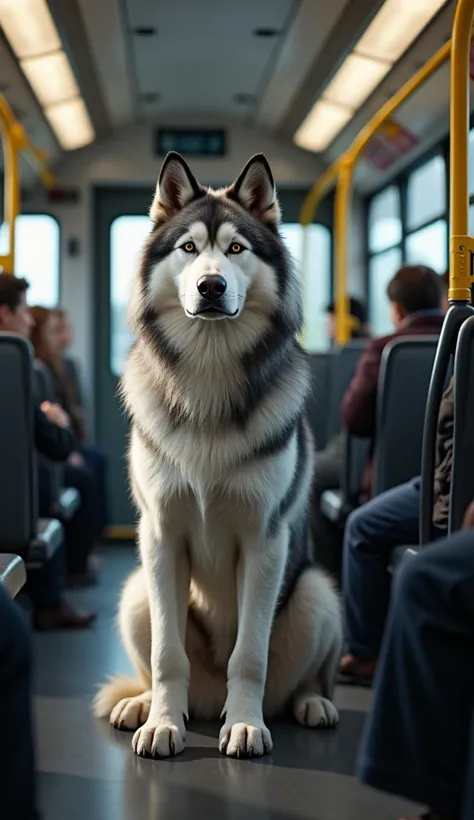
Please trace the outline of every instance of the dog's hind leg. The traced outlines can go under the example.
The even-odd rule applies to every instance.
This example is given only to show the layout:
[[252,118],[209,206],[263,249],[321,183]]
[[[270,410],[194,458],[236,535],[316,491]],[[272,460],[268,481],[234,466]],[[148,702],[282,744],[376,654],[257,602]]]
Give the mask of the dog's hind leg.
[[114,677],[101,687],[93,703],[93,709],[97,718],[108,717],[115,728],[130,730],[136,729],[147,720],[151,702],[151,635],[149,606],[143,569],[139,568],[128,578],[122,591],[118,615],[119,632],[128,655],[139,676],[135,678],[119,675]]
[[287,604],[275,621],[270,648],[269,663],[264,704],[264,713],[270,716],[280,713],[290,701],[296,718],[301,724],[315,728],[336,725],[338,719],[337,710],[331,702],[338,663],[342,648],[342,625],[338,597],[327,577],[316,569],[308,569],[301,575]]

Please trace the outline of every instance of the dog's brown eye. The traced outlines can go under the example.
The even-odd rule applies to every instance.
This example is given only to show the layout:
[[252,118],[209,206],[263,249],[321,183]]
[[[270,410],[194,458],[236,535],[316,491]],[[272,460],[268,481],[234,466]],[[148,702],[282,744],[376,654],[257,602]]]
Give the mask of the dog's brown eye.
[[192,242],[187,242],[182,246],[184,251],[187,253],[195,253],[196,251],[196,247],[194,243]]
[[233,254],[237,254],[241,253],[244,249],[243,246],[238,243],[234,243],[229,247],[229,252]]

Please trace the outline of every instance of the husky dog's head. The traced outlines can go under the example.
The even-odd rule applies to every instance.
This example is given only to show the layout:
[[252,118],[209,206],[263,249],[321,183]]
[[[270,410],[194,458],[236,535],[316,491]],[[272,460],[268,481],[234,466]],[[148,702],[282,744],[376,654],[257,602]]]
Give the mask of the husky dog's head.
[[243,333],[259,317],[260,324],[277,322],[294,336],[301,324],[301,307],[299,289],[287,251],[278,233],[280,214],[273,177],[267,159],[262,154],[252,157],[234,183],[228,188],[216,191],[198,184],[183,157],[171,152],[164,160],[150,213],[154,226],[145,247],[130,312],[132,330],[139,333],[144,330],[162,334],[179,347],[180,333],[190,340],[188,324],[211,325],[220,320],[218,327],[237,322]]

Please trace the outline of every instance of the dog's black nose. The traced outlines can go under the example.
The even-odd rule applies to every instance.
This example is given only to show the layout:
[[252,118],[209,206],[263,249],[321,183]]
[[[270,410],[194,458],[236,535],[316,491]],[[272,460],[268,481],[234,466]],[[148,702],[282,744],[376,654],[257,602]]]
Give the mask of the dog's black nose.
[[211,302],[215,302],[222,297],[226,290],[227,286],[226,279],[219,275],[211,274],[213,275],[205,275],[200,278],[197,283],[197,288],[202,297]]

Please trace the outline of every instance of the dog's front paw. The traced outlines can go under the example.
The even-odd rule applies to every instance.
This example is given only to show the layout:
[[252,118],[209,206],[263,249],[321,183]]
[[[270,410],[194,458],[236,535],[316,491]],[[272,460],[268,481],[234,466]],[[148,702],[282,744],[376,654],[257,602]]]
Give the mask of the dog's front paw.
[[338,725],[339,718],[337,709],[331,701],[325,698],[315,694],[305,694],[296,697],[294,704],[294,713],[297,720],[301,725],[313,728],[332,728]]
[[257,725],[241,722],[232,724],[226,723],[221,730],[219,740],[219,748],[221,753],[234,757],[254,757],[261,756],[271,751],[273,746],[271,734],[262,721]]
[[131,743],[136,754],[143,757],[166,758],[180,754],[185,748],[185,732],[184,725],[178,726],[168,718],[161,719],[151,719],[149,718],[145,724],[137,730]]

